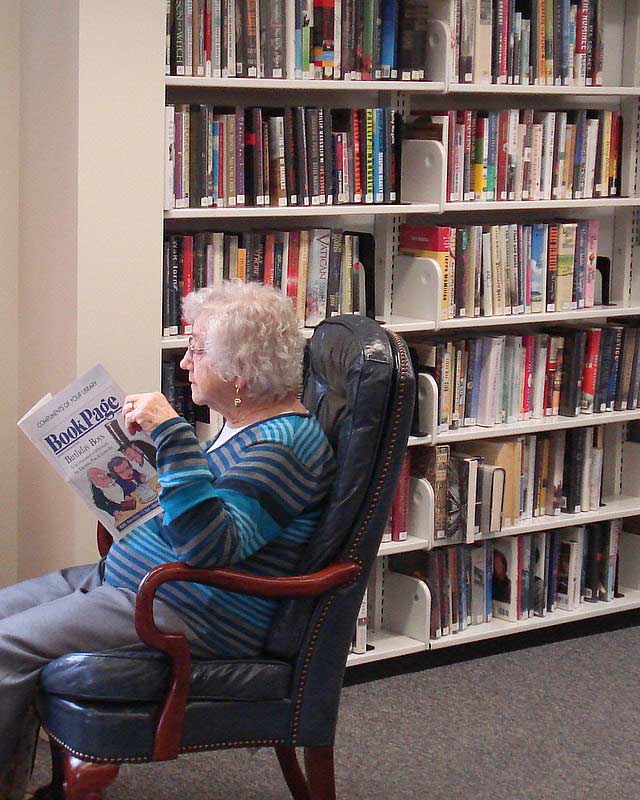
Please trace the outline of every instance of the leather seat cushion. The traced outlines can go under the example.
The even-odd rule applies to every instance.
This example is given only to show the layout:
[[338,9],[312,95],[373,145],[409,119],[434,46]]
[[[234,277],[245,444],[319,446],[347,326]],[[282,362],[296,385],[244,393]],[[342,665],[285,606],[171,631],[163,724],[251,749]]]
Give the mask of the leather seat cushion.
[[[170,677],[169,660],[163,654],[151,651],[116,649],[93,653],[70,653],[48,664],[42,671],[40,678],[40,689],[47,693],[86,701],[129,702],[158,702],[162,700],[169,684]],[[245,659],[192,660],[192,677],[189,698],[196,700],[229,700],[252,701],[272,700],[286,698],[290,690],[292,668],[290,664],[280,660],[256,657]]]
[[[50,694],[39,693],[36,698],[37,709],[44,729],[67,749],[85,760],[147,761],[152,759],[154,734],[158,719],[158,703],[112,703],[79,701]],[[295,702],[288,698],[262,702],[188,700],[180,745],[183,751],[241,746],[292,746],[292,716]],[[318,740],[301,740],[300,745],[328,745],[332,740],[330,731]]]

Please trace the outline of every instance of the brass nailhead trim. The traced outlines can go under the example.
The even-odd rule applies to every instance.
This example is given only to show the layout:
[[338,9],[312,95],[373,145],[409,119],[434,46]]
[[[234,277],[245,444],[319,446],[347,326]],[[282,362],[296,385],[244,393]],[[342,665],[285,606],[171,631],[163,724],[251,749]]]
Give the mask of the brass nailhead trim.
[[[191,752],[212,750],[236,747],[248,747],[281,746],[285,744],[285,739],[260,739],[256,740],[243,740],[209,744],[179,747],[179,754]],[[45,728],[48,735],[52,739],[67,752],[85,761],[96,763],[112,764],[133,763],[151,763],[151,757],[128,757],[120,759],[98,757],[82,753],[70,747],[57,737]]]

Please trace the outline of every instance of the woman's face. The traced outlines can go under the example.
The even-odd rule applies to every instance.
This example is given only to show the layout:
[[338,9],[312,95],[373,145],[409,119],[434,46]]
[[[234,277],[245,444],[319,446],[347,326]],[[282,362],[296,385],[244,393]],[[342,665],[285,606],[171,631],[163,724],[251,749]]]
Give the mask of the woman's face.
[[[193,402],[200,405],[205,405],[225,415],[230,403],[232,407],[235,394],[235,388],[232,382],[225,381],[216,374],[209,366],[204,352],[191,352],[188,348],[179,366],[188,371]],[[206,317],[199,317],[193,323],[193,343],[195,350],[204,350],[206,335]]]

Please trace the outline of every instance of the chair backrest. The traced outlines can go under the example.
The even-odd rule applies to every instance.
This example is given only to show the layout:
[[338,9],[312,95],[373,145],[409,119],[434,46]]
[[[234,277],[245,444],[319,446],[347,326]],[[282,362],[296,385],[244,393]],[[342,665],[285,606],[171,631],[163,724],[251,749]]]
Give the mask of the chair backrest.
[[[310,341],[303,402],[317,417],[333,446],[337,461],[337,474],[322,518],[299,567],[299,572],[311,572],[337,560],[354,560],[362,564],[363,570],[358,582],[335,593],[348,604],[344,615],[354,615],[347,625],[352,628],[370,569],[376,556],[390,509],[410,430],[415,392],[414,376],[407,349],[403,341],[366,317],[343,315],[328,319],[319,325]],[[283,602],[276,613],[266,644],[269,655],[291,658],[304,649],[304,640],[309,638],[319,607],[325,606],[325,598],[315,602],[295,600]],[[337,663],[345,661],[350,635],[347,630],[340,655]]]

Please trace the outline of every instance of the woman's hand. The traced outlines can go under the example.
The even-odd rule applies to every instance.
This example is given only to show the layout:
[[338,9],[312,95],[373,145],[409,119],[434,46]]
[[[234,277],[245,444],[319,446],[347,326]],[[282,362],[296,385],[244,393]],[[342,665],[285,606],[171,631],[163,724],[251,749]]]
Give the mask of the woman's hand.
[[149,434],[163,422],[178,416],[163,394],[159,392],[154,393],[134,394],[127,395],[123,407],[123,416],[127,432],[132,435],[141,430]]

